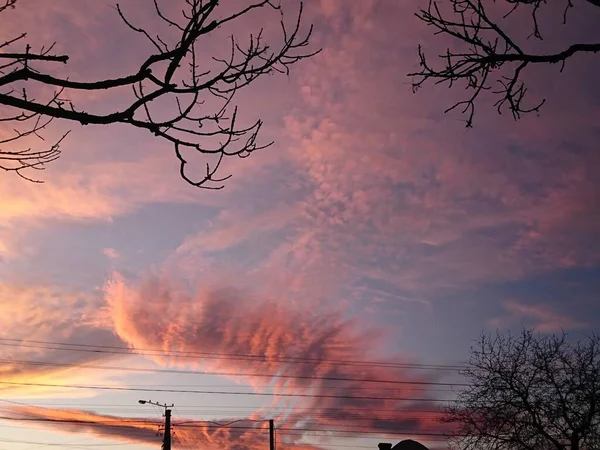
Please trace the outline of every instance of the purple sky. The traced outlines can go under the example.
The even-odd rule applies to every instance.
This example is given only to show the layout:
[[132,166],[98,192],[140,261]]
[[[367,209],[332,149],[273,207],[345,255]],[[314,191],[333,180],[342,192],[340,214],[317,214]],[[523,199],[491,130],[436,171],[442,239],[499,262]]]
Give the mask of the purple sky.
[[[315,373],[322,375],[443,381],[444,373],[330,365],[281,367],[278,358],[291,354],[335,360],[376,360],[451,365],[467,359],[469,347],[481,332],[535,326],[542,333],[566,330],[575,335],[598,329],[600,274],[600,96],[597,80],[600,66],[596,56],[576,56],[560,74],[559,67],[534,68],[526,75],[532,96],[548,98],[539,118],[532,114],[517,122],[496,114],[491,97],[480,99],[474,128],[467,131],[459,113],[442,114],[464,92],[431,85],[413,95],[406,73],[416,70],[418,43],[433,51],[449,45],[416,20],[417,0],[309,0],[305,20],[315,24],[313,43],[323,53],[294,67],[290,76],[265,77],[246,89],[237,100],[244,120],[264,119],[264,140],[275,139],[275,146],[225,166],[233,175],[222,192],[196,190],[180,180],[172,148],[142,132],[124,127],[74,127],[61,158],[44,172],[44,185],[31,184],[11,175],[0,175],[0,324],[5,338],[137,348],[267,355],[267,360],[250,367],[256,372]],[[247,417],[265,417],[287,408],[279,423],[328,428],[352,421],[343,415],[358,408],[352,402],[314,399],[294,405],[284,398],[98,391],[85,389],[13,387],[0,385],[0,399],[35,405],[71,405],[75,412],[34,409],[18,412],[24,417],[81,417],[80,409],[108,415],[160,418],[155,410],[137,405],[138,397],[177,403],[179,418]],[[65,73],[80,80],[132,72],[150,50],[143,40],[124,27],[108,0],[23,0],[15,10],[3,13],[0,40],[26,29],[32,45],[57,41],[57,52],[72,55]],[[296,381],[267,380],[248,377],[79,369],[80,364],[241,372],[249,365],[225,360],[194,361],[71,352],[2,345],[1,359],[70,363],[69,369],[2,362],[0,376],[4,381],[121,386],[202,385],[257,392],[365,393],[355,384],[316,386]],[[342,443],[373,448],[389,429],[379,427],[386,409],[405,408],[412,416],[387,427],[424,432],[440,429],[423,410],[431,404],[403,403],[374,401],[362,426],[384,431],[372,439],[327,438],[308,434],[300,441],[284,437],[291,447],[335,448]],[[64,443],[121,442],[126,432],[72,426],[57,431],[21,422],[9,430],[6,439]],[[542,48],[561,49],[578,39],[599,40],[598,11],[578,4],[570,13],[570,27],[558,28],[561,17],[549,15],[550,25],[565,32],[549,35]],[[192,430],[187,438],[208,447],[235,448],[236,436],[212,434],[203,440]],[[121,98],[99,95],[77,98],[81,105],[100,111],[118,105]],[[125,0],[123,6],[149,21],[153,11],[145,0]],[[447,393],[409,391],[393,388],[394,396],[442,398]],[[261,14],[240,22],[239,36],[260,27]],[[254,435],[242,437],[251,449],[267,444]],[[33,445],[1,443],[4,449],[31,450]],[[13,415],[19,406],[2,402],[0,412]],[[157,447],[160,440],[151,433],[138,439]],[[311,407],[338,413],[311,418]],[[223,49],[217,38],[207,44],[207,53]],[[392,396],[378,387],[366,393]],[[51,138],[69,124],[48,131]]]

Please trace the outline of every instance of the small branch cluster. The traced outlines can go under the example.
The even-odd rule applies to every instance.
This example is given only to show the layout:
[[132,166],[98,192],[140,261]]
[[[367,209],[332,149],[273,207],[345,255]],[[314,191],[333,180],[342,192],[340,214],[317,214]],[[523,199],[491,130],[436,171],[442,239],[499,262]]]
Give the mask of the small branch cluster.
[[[451,0],[442,3],[451,5],[446,9],[441,9],[439,1],[429,0],[427,8],[419,11],[416,15],[421,21],[434,28],[435,34],[450,36],[464,51],[447,49],[445,54],[439,55],[443,63],[441,68],[434,67],[429,62],[421,46],[418,49],[420,71],[408,74],[413,78],[413,91],[417,90],[430,80],[437,84],[446,83],[451,87],[461,81],[470,93],[468,97],[450,106],[445,113],[458,108],[467,116],[466,127],[472,127],[476,101],[483,92],[489,91],[498,98],[494,104],[500,114],[507,107],[516,121],[524,114],[539,111],[545,100],[540,101],[527,105],[525,101],[527,89],[522,79],[522,74],[527,67],[533,64],[561,64],[561,72],[567,59],[579,52],[600,52],[600,44],[574,44],[561,52],[553,54],[532,54],[525,51],[517,41],[496,21],[491,17],[482,0]],[[513,13],[518,6],[525,5],[532,8],[533,23],[533,37],[542,38],[537,19],[537,12],[545,0],[505,0],[513,5],[504,16],[505,18]],[[564,16],[565,23],[568,9],[572,7],[571,0],[567,0]],[[596,0],[589,0],[593,5]]]
[[[68,133],[64,135],[46,149],[36,150],[29,148],[10,150],[4,150],[4,146],[10,146],[18,140],[29,137],[36,137],[44,141],[40,133],[53,121],[55,117],[45,117],[38,113],[21,111],[15,114],[0,118],[0,125],[7,123],[15,124],[22,123],[30,124],[24,132],[15,128],[11,136],[0,139],[0,169],[9,172],[13,172],[26,180],[38,183],[42,182],[27,175],[28,169],[43,170],[46,164],[58,159],[61,153],[60,145]],[[0,82],[8,74],[15,71],[19,67],[28,67],[30,60],[66,62],[68,58],[52,55],[53,45],[47,48],[42,48],[39,53],[32,53],[29,45],[25,46],[26,51],[22,53],[13,53],[5,52],[4,49],[25,38],[26,32],[19,35],[0,44]],[[27,90],[23,89],[19,91],[10,88],[6,95],[15,95],[28,102]],[[15,7],[17,0],[5,0],[4,4],[0,5],[0,13]],[[50,99],[46,106],[54,104],[59,100],[60,91]]]
[[[68,63],[68,55],[57,55],[52,52],[54,45],[35,53],[27,45],[24,53],[2,52],[4,48],[19,42],[26,37],[24,33],[0,46],[0,61],[7,61],[0,68],[0,88],[7,89],[0,93],[0,104],[17,111],[15,115],[1,120],[34,123],[29,131],[18,134],[5,144],[26,135],[36,134],[54,119],[74,121],[83,125],[94,124],[106,125],[120,123],[147,130],[173,145],[182,178],[193,186],[219,190],[228,176],[220,177],[216,175],[225,157],[244,157],[273,143],[258,143],[258,136],[263,123],[260,119],[250,126],[238,126],[238,108],[232,104],[235,94],[262,75],[276,72],[287,74],[291,65],[318,52],[306,51],[312,31],[312,26],[305,35],[300,34],[303,5],[301,1],[294,26],[290,30],[284,22],[281,6],[270,0],[255,1],[226,16],[218,14],[219,0],[184,0],[185,8],[179,17],[170,17],[161,7],[158,0],[153,0],[154,9],[158,18],[171,29],[177,30],[177,39],[171,41],[134,24],[120,5],[116,5],[119,16],[128,27],[148,40],[155,50],[141,65],[137,72],[117,78],[85,82],[56,77],[33,67],[33,63]],[[222,26],[260,8],[267,8],[281,15],[282,44],[275,49],[265,41],[263,29],[250,37],[244,46],[231,35],[229,55],[225,58],[211,58],[217,69],[203,69],[197,47],[200,39]],[[111,90],[128,87],[132,94],[131,104],[123,109],[105,114],[99,114],[81,109],[63,96],[64,92]],[[46,152],[0,152],[0,158],[21,155],[14,170],[20,174],[26,168],[40,168],[60,155],[57,144]],[[187,173],[186,151],[214,156],[212,163],[207,163],[205,173],[197,178]],[[29,97],[26,89],[30,84],[54,88],[54,93],[49,100],[41,102]],[[158,118],[157,108],[151,106],[163,99],[159,112],[165,114],[164,100],[171,102],[171,117]],[[219,106],[211,111],[204,111],[207,98],[218,102]],[[14,5],[17,0],[6,0],[6,5],[0,11]],[[26,85],[21,90],[17,86]]]
[[[13,172],[25,180],[40,184],[42,181],[28,175],[29,170],[44,170],[47,164],[56,160],[61,156],[60,145],[70,132],[66,132],[60,138],[47,148],[42,150],[35,150],[30,147],[12,151],[4,150],[0,147],[0,168],[6,172]],[[44,122],[42,116],[38,114],[23,114],[13,117],[1,118],[0,123],[8,121],[15,122],[23,122],[33,120],[33,125],[25,131],[14,130],[14,135],[0,140],[0,146],[10,145],[12,143],[20,139],[34,136],[43,141],[46,140],[38,133],[49,125],[53,118],[47,118]]]

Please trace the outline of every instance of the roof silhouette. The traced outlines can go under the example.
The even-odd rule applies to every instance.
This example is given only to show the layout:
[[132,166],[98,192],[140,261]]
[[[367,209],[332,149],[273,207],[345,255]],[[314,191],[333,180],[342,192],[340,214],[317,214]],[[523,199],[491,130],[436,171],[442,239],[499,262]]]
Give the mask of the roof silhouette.
[[399,442],[399,443],[392,447],[392,450],[428,450],[428,448],[422,444],[416,441],[410,439],[406,439]]

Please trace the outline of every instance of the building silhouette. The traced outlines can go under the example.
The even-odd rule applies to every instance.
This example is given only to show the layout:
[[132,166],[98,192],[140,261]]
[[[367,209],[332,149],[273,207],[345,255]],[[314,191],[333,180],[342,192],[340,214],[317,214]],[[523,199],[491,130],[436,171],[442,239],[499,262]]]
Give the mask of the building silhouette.
[[430,450],[426,446],[416,441],[410,439],[406,439],[401,441],[394,446],[390,443],[382,443],[378,444],[379,450]]

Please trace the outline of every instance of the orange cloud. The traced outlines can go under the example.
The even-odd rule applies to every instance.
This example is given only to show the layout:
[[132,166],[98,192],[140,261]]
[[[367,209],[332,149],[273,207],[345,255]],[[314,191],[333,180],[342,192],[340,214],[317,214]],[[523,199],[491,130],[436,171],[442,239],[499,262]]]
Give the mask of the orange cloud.
[[[234,289],[205,289],[193,295],[175,287],[163,277],[150,277],[137,287],[130,286],[116,275],[106,288],[106,299],[117,335],[133,348],[154,348],[162,350],[230,355],[215,359],[208,356],[197,363],[200,367],[230,372],[232,377],[258,388],[268,382],[276,393],[285,394],[306,394],[317,395],[293,400],[291,415],[277,419],[285,427],[297,427],[302,424],[348,428],[350,424],[361,429],[373,429],[383,432],[415,432],[440,428],[435,414],[425,415],[436,404],[434,400],[424,401],[420,399],[430,397],[425,381],[435,380],[439,376],[427,373],[418,375],[400,367],[359,363],[374,358],[375,348],[381,333],[360,329],[357,322],[342,318],[338,313],[319,309],[295,308],[280,297],[277,302],[264,301]],[[165,357],[157,360],[163,364],[192,364],[188,361]],[[417,384],[385,383],[391,379]],[[342,379],[334,383],[323,379]]]
[[[205,205],[213,205],[221,199],[187,185],[179,179],[174,166],[172,171],[165,173],[165,167],[171,165],[171,159],[161,155],[137,158],[127,161],[70,162],[63,170],[50,169],[44,175],[45,183],[41,185],[25,182],[18,177],[0,176],[0,195],[2,199],[0,211],[0,256],[9,259],[19,256],[26,256],[35,252],[28,241],[28,237],[37,230],[50,227],[57,221],[111,221],[114,217],[137,210],[148,204],[165,202]],[[86,145],[83,136],[73,133],[69,142],[74,148],[85,144],[84,152],[89,155],[103,150],[98,146]]]
[[[107,345],[117,345],[122,344],[110,331],[96,326],[98,308],[102,306],[101,298],[71,292],[52,286],[25,286],[0,284],[0,326],[4,331],[4,338],[0,344],[0,373],[4,383],[0,387],[3,397],[44,397],[53,396],[68,397],[93,395],[86,391],[76,392],[66,389],[50,387],[34,387],[5,384],[11,382],[26,382],[58,384],[67,380],[72,383],[107,380],[105,374],[79,367],[85,363],[106,361],[110,356],[89,352],[64,351],[59,350],[62,346],[31,342],[24,343],[17,340],[21,338],[31,341],[88,344],[100,342]],[[13,337],[17,339],[13,341],[8,337]]]
[[[123,126],[103,127],[82,127],[75,123],[61,122],[43,133],[44,143],[35,137],[30,141],[17,141],[14,146],[47,145],[69,127],[74,129],[62,145],[63,157],[38,176],[46,182],[44,186],[28,184],[10,173],[0,177],[0,194],[2,201],[0,212],[0,256],[7,258],[21,255],[28,233],[47,225],[47,220],[110,220],[117,215],[133,211],[144,205],[154,202],[208,204],[213,206],[226,202],[237,183],[254,176],[267,164],[258,151],[256,157],[227,161],[223,169],[240,174],[228,186],[228,193],[219,194],[202,191],[187,185],[179,178],[179,166],[170,143],[161,141],[148,133]],[[3,12],[3,25],[0,35],[4,41],[27,30],[27,43],[36,48],[56,42],[55,52],[70,54],[69,63],[60,67],[60,73],[68,79],[90,79],[121,76],[136,72],[145,56],[155,51],[145,38],[132,31],[121,19],[115,8],[105,3],[96,3],[85,8],[77,8],[63,0],[58,0],[49,7],[38,0],[26,7],[18,2],[16,8]],[[135,98],[131,90],[110,95],[103,92],[65,92],[64,96],[75,101],[79,109],[84,107],[102,111],[121,108],[124,97]],[[137,23],[149,23],[156,29],[156,14],[153,6],[129,11]],[[207,39],[202,51],[215,50],[214,57],[229,49],[225,39]],[[167,13],[181,14],[180,8],[169,2],[162,2]],[[262,117],[268,106],[258,108],[253,103],[252,116]],[[242,21],[239,31],[256,29],[256,23]],[[13,124],[2,123],[0,135],[13,132]],[[200,157],[195,167],[201,173],[205,171],[204,160]],[[167,29],[164,38],[173,37]],[[113,29],[114,33],[106,34],[105,29]],[[38,94],[33,87],[29,96]],[[273,132],[265,126],[265,134]]]
[[[61,431],[71,433],[86,433],[101,438],[109,438],[132,443],[145,442],[155,444],[159,441],[157,434],[161,423],[146,418],[120,417],[101,415],[74,409],[56,409],[31,406],[13,406],[9,408],[12,418],[27,420],[54,431]],[[196,447],[219,450],[231,450],[235,449],[252,450],[259,450],[268,445],[269,440],[268,421],[259,422],[239,420],[229,426],[221,427],[215,423],[200,421],[186,420],[182,423],[173,422],[172,441],[174,445],[192,445]],[[284,449],[297,450],[316,450],[320,447],[296,442],[297,438],[279,440],[278,446]]]

